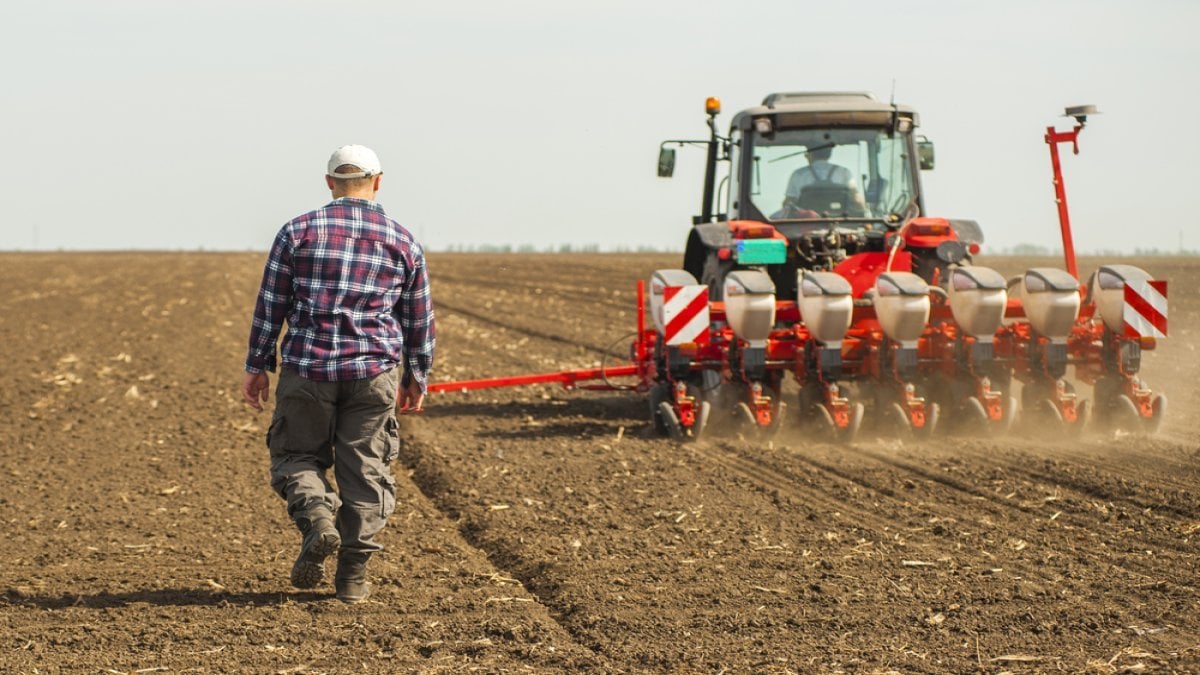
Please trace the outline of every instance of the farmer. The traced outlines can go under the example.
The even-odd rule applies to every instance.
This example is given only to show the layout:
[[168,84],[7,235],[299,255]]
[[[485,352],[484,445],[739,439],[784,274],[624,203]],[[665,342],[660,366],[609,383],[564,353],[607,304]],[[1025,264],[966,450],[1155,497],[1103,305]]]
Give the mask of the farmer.
[[[372,553],[383,548],[375,539],[395,507],[395,484],[388,465],[398,454],[397,398],[402,411],[421,411],[434,351],[434,320],[423,249],[408,230],[387,215],[375,199],[381,183],[382,167],[375,153],[361,144],[339,147],[328,161],[326,182],[334,200],[285,224],[276,236],[266,264],[254,314],[241,393],[245,402],[260,412],[270,393],[268,371],[275,371],[277,338],[285,318],[289,328],[284,338],[274,414],[267,434],[272,488],[287,502],[287,511],[304,537],[289,578],[296,588],[312,588],[324,582],[324,559],[337,552],[336,598],[348,603],[360,602],[369,595],[365,566]],[[332,466],[339,491],[333,490],[325,475]]]
[[834,147],[830,144],[824,144],[808,148],[805,153],[808,164],[795,170],[790,178],[784,196],[795,199],[799,198],[804,187],[814,184],[828,184],[856,188],[856,182],[850,170],[829,161]]
[[818,215],[810,210],[827,211],[828,201],[849,201],[845,206],[848,210],[856,212],[861,210],[864,204],[855,179],[851,171],[845,167],[829,162],[834,145],[828,143],[809,147],[805,153],[808,164],[795,170],[789,178],[781,211],[771,217],[793,217],[802,212],[808,211],[806,218]]

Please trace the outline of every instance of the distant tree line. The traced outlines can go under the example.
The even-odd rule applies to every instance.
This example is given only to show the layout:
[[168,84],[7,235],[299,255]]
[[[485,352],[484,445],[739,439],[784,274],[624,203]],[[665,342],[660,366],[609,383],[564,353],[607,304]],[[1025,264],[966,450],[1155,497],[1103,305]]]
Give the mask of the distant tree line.
[[645,245],[630,246],[626,245],[608,246],[602,247],[599,243],[577,244],[571,244],[567,243],[538,246],[533,244],[498,244],[454,243],[440,250],[445,252],[460,253],[489,253],[493,254],[508,253],[532,254],[539,253],[675,253],[680,252],[675,249]]
[[[1178,248],[1174,249],[1146,248],[1138,247],[1134,251],[1110,249],[1077,250],[1078,255],[1109,257],[1136,256],[1140,257],[1155,256],[1200,256],[1200,250]],[[985,247],[985,253],[993,255],[1033,256],[1062,256],[1062,249],[1058,247],[1050,247],[1027,243],[1022,243],[1009,247]]]
[[[521,254],[604,253],[681,253],[680,249],[647,245],[613,245],[603,246],[598,243],[576,244],[565,243],[540,245],[530,244],[454,243],[436,250],[454,253]],[[1190,249],[1139,248],[1130,251],[1113,249],[1078,250],[1078,255],[1106,257],[1142,256],[1200,256],[1200,250]],[[1020,243],[1009,247],[984,246],[984,253],[990,255],[1003,255],[1037,257],[1062,256],[1061,248],[1028,243]]]

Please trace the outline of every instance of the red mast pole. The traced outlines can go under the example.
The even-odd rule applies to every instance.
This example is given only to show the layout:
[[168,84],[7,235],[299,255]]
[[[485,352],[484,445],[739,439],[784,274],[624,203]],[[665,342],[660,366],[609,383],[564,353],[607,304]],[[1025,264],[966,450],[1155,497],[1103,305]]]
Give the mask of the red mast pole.
[[1068,142],[1072,143],[1074,155],[1079,153],[1077,138],[1079,133],[1084,127],[1080,123],[1068,132],[1057,132],[1054,127],[1047,127],[1045,142],[1049,145],[1053,171],[1056,201],[1061,231],[1066,269],[1074,278],[1079,278],[1072,235],[1070,225],[1066,194],[1057,145],[1061,143]]
[[648,355],[648,350],[645,341],[645,284],[644,280],[639,279],[636,288],[637,322],[636,357],[640,364],[646,360]]

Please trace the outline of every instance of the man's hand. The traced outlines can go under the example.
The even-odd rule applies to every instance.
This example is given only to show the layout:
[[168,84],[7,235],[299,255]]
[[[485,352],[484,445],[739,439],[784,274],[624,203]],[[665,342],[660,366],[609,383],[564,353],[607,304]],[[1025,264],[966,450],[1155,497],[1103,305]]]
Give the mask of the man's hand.
[[270,388],[269,378],[266,372],[261,372],[257,373],[246,373],[243,382],[241,391],[242,391],[243,400],[257,411],[261,412],[263,408],[262,404],[268,400]]
[[423,411],[423,403],[425,395],[420,385],[413,377],[407,386],[402,386],[399,393],[400,412],[403,414],[412,413],[418,413]]

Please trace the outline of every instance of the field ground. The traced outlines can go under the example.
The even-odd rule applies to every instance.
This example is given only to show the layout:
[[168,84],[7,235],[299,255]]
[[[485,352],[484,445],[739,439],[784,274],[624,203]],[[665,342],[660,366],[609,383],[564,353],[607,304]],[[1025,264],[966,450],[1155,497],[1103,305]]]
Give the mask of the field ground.
[[[4,387],[0,387],[0,515],[6,544],[0,552],[0,672],[175,672],[565,672],[1199,672],[1200,656],[1197,567],[1200,544],[1200,405],[1197,295],[1172,294],[1172,337],[1144,359],[1147,380],[1170,396],[1169,419],[1155,438],[1097,433],[1075,441],[1044,433],[1000,439],[947,438],[924,442],[867,435],[851,447],[822,444],[788,431],[768,442],[732,437],[679,445],[652,435],[643,396],[534,387],[436,396],[423,417],[403,417],[404,450],[397,466],[399,507],[381,538],[388,549],[371,563],[376,593],[362,606],[332,600],[331,587],[299,593],[286,580],[299,539],[267,485],[266,422],[239,400],[240,365],[263,258],[262,254],[0,254]],[[620,352],[635,324],[633,284],[656,268],[676,266],[675,255],[480,255],[437,254],[430,259],[439,324],[438,380],[592,367],[605,349]],[[1134,260],[1181,290],[1200,282],[1198,260]],[[1030,261],[1000,258],[987,262],[1010,274]]]

